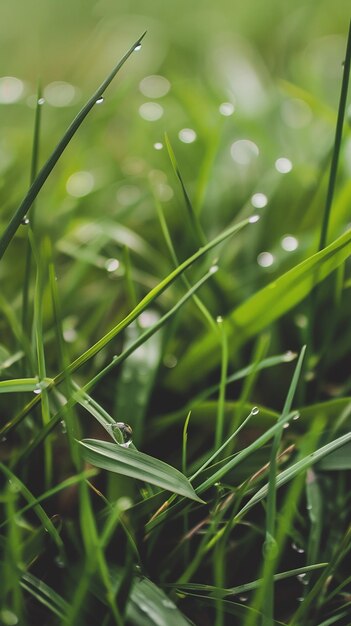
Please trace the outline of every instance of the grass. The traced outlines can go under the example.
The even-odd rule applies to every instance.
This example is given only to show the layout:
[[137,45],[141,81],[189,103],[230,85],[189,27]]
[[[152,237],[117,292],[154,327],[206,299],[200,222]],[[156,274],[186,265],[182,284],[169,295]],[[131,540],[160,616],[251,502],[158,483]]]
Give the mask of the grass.
[[[26,163],[19,155],[4,173],[0,192],[4,201],[0,247],[0,273],[3,287],[0,299],[0,395],[1,553],[0,624],[42,624],[76,626],[87,624],[146,626],[276,626],[348,626],[351,621],[349,558],[350,547],[350,378],[348,370],[351,341],[349,326],[351,237],[348,212],[350,198],[347,111],[351,49],[349,32],[338,106],[292,81],[268,86],[264,113],[242,105],[237,91],[237,122],[231,123],[230,93],[225,109],[215,76],[186,84],[188,67],[164,98],[164,122],[148,122],[136,114],[135,72],[154,33],[136,39],[71,121],[64,106],[54,123],[43,99],[49,90],[38,87],[33,115],[30,186],[19,203],[15,176],[25,178]],[[183,129],[197,128],[195,142],[177,143],[174,121]],[[314,153],[310,146],[323,125],[329,137]],[[291,161],[273,147],[289,139]],[[245,68],[260,77],[258,60]],[[269,122],[275,130],[269,141],[264,129]],[[278,100],[282,104],[280,122],[274,120]],[[57,148],[49,148],[51,123]],[[218,118],[218,101],[229,114]],[[285,119],[293,124],[283,140]],[[217,75],[227,66],[222,55]],[[196,77],[194,59],[189,68]]]

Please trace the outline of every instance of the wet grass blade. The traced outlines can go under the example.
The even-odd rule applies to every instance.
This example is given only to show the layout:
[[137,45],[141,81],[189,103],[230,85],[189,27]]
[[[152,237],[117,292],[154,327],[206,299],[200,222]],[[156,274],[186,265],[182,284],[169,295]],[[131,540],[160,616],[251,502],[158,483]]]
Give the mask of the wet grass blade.
[[87,439],[80,442],[83,447],[83,452],[85,460],[95,466],[120,474],[132,477],[155,485],[161,488],[186,497],[201,503],[202,501],[196,494],[189,482],[183,474],[171,466],[153,457],[132,449],[126,449],[117,444],[95,440],[91,440]]
[[108,76],[98,88],[76,116],[58,144],[36,177],[28,192],[11,219],[5,231],[0,239],[0,261],[3,256],[8,246],[20,225],[22,220],[27,214],[33,203],[57,162],[75,134],[89,113],[96,103],[103,95],[107,88],[124,64],[141,42],[146,33],[144,33],[130,48],[116,65]]
[[198,216],[195,212],[191,202],[184,182],[172,147],[169,139],[167,133],[165,135],[165,143],[172,166],[175,174],[179,181],[182,191],[185,203],[192,229],[196,237],[198,245],[206,245],[206,240],[205,235],[200,224]]
[[35,497],[17,475],[0,462],[0,470],[16,487],[21,494],[33,508],[43,527],[50,535],[52,539],[59,549],[63,550],[63,542],[60,536],[51,520],[48,516]]
[[324,210],[319,246],[319,251],[325,247],[327,240],[329,222],[331,209],[334,195],[339,158],[342,138],[342,134],[345,114],[347,99],[348,88],[350,72],[351,54],[351,22],[350,20],[348,35],[346,52],[345,57],[342,83],[340,97],[335,135],[334,145],[328,187],[326,202]]
[[[351,232],[350,230],[321,251],[313,255],[256,293],[233,311],[224,321],[227,329],[229,348],[232,354],[246,340],[255,335],[287,312],[304,299],[318,283],[322,281],[347,259],[351,251]],[[218,340],[216,334],[209,333],[195,341],[184,357],[181,365],[170,374],[169,380],[172,385],[182,385],[187,387],[190,380],[193,384],[198,377],[203,375],[218,364],[220,356],[216,348]]]
[[[295,477],[299,473],[304,471],[320,461],[329,454],[351,441],[351,432],[345,434],[308,455],[308,456],[300,460],[279,474],[276,481],[276,487],[278,488],[285,484]],[[266,496],[268,491],[268,485],[265,485],[254,495],[238,514],[238,518],[241,518],[249,510]]]

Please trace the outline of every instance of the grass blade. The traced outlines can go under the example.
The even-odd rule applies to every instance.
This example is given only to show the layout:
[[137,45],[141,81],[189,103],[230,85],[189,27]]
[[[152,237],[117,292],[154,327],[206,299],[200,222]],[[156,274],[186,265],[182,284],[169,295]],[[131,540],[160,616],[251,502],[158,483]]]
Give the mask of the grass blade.
[[105,91],[123,65],[139,45],[146,33],[144,33],[131,47],[116,65],[108,76],[98,88],[76,116],[33,182],[29,190],[10,221],[5,231],[0,239],[0,261],[3,256],[8,246],[20,225],[22,220],[27,214],[33,203],[57,162],[82,123],[96,103],[103,95]]
[[[283,315],[306,297],[318,282],[322,281],[347,259],[351,251],[351,231],[349,230],[330,245],[307,259],[252,296],[232,312],[224,322],[227,328],[229,348],[232,354],[244,341],[256,334]],[[169,380],[172,385],[189,385],[189,379],[194,383],[199,375],[203,376],[206,372],[218,365],[219,355],[216,349],[218,338],[214,333],[209,333],[196,341],[185,355],[180,366],[170,375]]]
[[201,503],[202,501],[196,494],[189,482],[183,474],[171,466],[155,458],[133,449],[125,449],[117,444],[95,440],[91,440],[87,439],[80,442],[84,449],[83,453],[85,460],[94,465],[103,469],[142,480]]

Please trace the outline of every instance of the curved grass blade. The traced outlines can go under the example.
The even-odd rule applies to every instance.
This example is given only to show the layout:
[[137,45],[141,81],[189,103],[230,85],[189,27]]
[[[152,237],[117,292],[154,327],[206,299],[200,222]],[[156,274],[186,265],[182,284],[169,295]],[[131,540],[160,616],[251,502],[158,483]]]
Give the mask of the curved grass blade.
[[[299,473],[304,471],[321,460],[329,454],[351,441],[351,431],[350,433],[345,434],[315,451],[286,469],[279,474],[276,481],[276,488],[278,488],[291,480]],[[241,519],[244,514],[267,495],[268,489],[268,485],[266,485],[260,489],[238,513],[237,517]]]
[[98,100],[102,97],[105,91],[123,65],[139,45],[146,33],[144,33],[130,48],[115,66],[111,72],[79,112],[72,122],[52,153],[36,177],[28,192],[10,221],[5,231],[0,239],[0,261],[3,256],[9,244],[21,223],[22,219],[26,216],[33,203],[57,162],[74,135]]
[[[229,348],[232,353],[244,342],[278,319],[306,297],[318,283],[322,281],[347,259],[351,252],[351,230],[349,230],[323,250],[313,255],[256,293],[233,311],[224,322],[227,328]],[[169,375],[169,384],[188,387],[190,382],[195,383],[199,376],[203,376],[211,369],[218,365],[220,355],[216,348],[218,341],[216,333],[209,333],[195,341],[182,360],[182,364]]]
[[[82,391],[86,392],[90,390],[109,372],[120,364],[141,345],[167,322],[204,283],[213,273],[211,268],[208,273],[204,276],[163,316],[152,326],[143,332],[138,339],[119,355],[114,357],[110,363],[85,385]],[[37,436],[36,440],[29,447],[24,454],[25,457],[40,443],[62,418],[64,411],[73,406],[78,400],[78,395],[76,394],[68,400],[68,404],[53,417],[47,429],[43,429]],[[21,421],[37,403],[41,399],[39,394],[16,416],[5,425],[0,431],[0,436],[10,431],[18,425]],[[51,379],[50,388],[55,386],[55,380]],[[84,399],[84,392],[81,398]]]
[[193,231],[196,236],[197,240],[200,245],[206,245],[206,238],[203,231],[198,217],[194,210],[191,202],[184,182],[172,147],[167,133],[165,133],[165,143],[172,166],[175,174],[179,181],[182,191],[185,203]]
[[46,607],[57,616],[62,619],[64,618],[69,606],[67,602],[49,586],[31,573],[26,572],[22,574],[20,581],[21,586],[39,602]]
[[[203,584],[190,583],[182,584],[175,583],[172,587],[178,589],[188,591],[186,590],[202,591],[210,594],[214,597],[225,597],[231,595],[235,595],[249,592],[260,587],[262,583],[262,578],[254,581],[234,587],[221,589],[215,586]],[[287,571],[274,574],[274,581],[277,582],[309,572],[321,569],[326,567],[327,563],[319,563],[294,569]]]
[[132,477],[160,487],[163,489],[173,492],[199,502],[203,502],[196,494],[189,482],[183,474],[171,466],[155,458],[133,449],[125,449],[117,444],[96,440],[87,439],[79,442],[84,447],[83,455],[86,461],[100,468],[120,474]]
[[42,507],[38,503],[36,498],[18,477],[8,468],[1,463],[0,464],[0,469],[5,476],[16,486],[21,494],[34,509],[43,526],[44,529],[47,530],[53,540],[61,551],[64,547],[63,542],[56,528]]

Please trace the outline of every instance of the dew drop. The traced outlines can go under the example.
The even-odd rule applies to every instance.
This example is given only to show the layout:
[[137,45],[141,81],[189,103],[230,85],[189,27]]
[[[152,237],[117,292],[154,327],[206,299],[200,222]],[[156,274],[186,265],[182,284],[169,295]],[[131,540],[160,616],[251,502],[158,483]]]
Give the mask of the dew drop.
[[119,267],[119,265],[120,265],[118,260],[114,258],[109,258],[111,259],[107,259],[105,263],[105,268],[107,271],[108,272],[112,272],[116,271]]
[[292,543],[292,546],[291,546],[293,550],[300,554],[303,554],[305,552],[303,548],[299,546],[295,543]]
[[239,598],[238,598],[240,602],[247,602],[248,598],[247,596],[239,596]]
[[189,128],[184,128],[179,131],[178,136],[180,140],[184,143],[188,144],[192,143],[196,140],[197,136],[196,132],[193,129]]
[[142,44],[141,43],[137,43],[134,49],[134,51],[140,51],[142,47]]
[[304,598],[302,597],[298,597],[297,600],[299,603],[303,602],[304,600]]
[[268,200],[267,196],[263,193],[258,192],[254,194],[253,194],[251,198],[251,204],[256,208],[262,208],[266,206],[268,202]]
[[112,436],[118,444],[122,447],[128,448],[132,442],[132,428],[127,424],[123,422],[116,422],[109,426],[109,430]]
[[101,96],[96,100],[96,104],[102,104],[104,102],[104,98],[105,97]]
[[37,103],[40,107],[41,106],[45,103],[45,98],[42,97],[38,99]]
[[300,413],[297,412],[293,417],[293,421],[297,421],[300,417]]
[[33,390],[33,393],[37,395],[40,394],[45,386],[45,385],[42,384],[44,383],[38,382]]
[[21,221],[21,224],[24,225],[28,225],[29,223],[29,218],[26,216],[25,215]]
[[236,163],[243,166],[247,166],[254,162],[254,160],[258,157],[259,153],[259,149],[257,145],[252,141],[247,139],[240,139],[233,143],[230,150],[232,158]]
[[260,220],[260,216],[256,214],[252,216],[249,219],[249,223],[256,223]]
[[284,360],[285,362],[289,362],[293,360],[297,357],[297,353],[289,350],[284,355]]
[[259,408],[256,406],[254,406],[251,411],[252,416],[253,415],[257,415],[259,412]]
[[257,257],[257,264],[264,268],[267,268],[272,266],[275,260],[274,256],[269,252],[261,252]]
[[161,142],[157,142],[155,143],[154,144],[154,149],[159,151],[163,149],[163,143]]
[[292,170],[293,166],[291,160],[285,157],[281,157],[276,160],[275,164],[275,168],[279,173],[284,174],[288,173]]
[[223,317],[219,315],[220,316],[217,316],[216,320],[217,324],[222,324],[223,322]]
[[299,244],[298,239],[295,237],[291,235],[285,235],[281,240],[281,246],[284,250],[288,252],[292,252],[296,250],[298,248]]
[[60,555],[55,558],[55,563],[57,567],[61,568],[61,569],[65,567],[66,563],[65,564],[65,559]]
[[213,274],[217,272],[219,268],[218,265],[212,265],[210,269],[209,268],[209,273],[212,274]]
[[62,419],[60,423],[61,431],[64,434],[66,434],[67,430],[65,421],[63,420]]
[[232,102],[224,102],[220,104],[219,109],[220,114],[226,117],[231,116],[234,112],[235,108]]
[[289,423],[288,422],[284,424],[283,428],[285,429],[289,428]]
[[306,578],[306,573],[302,573],[297,576],[297,580],[302,584],[307,586],[309,583],[309,581],[307,577]]

